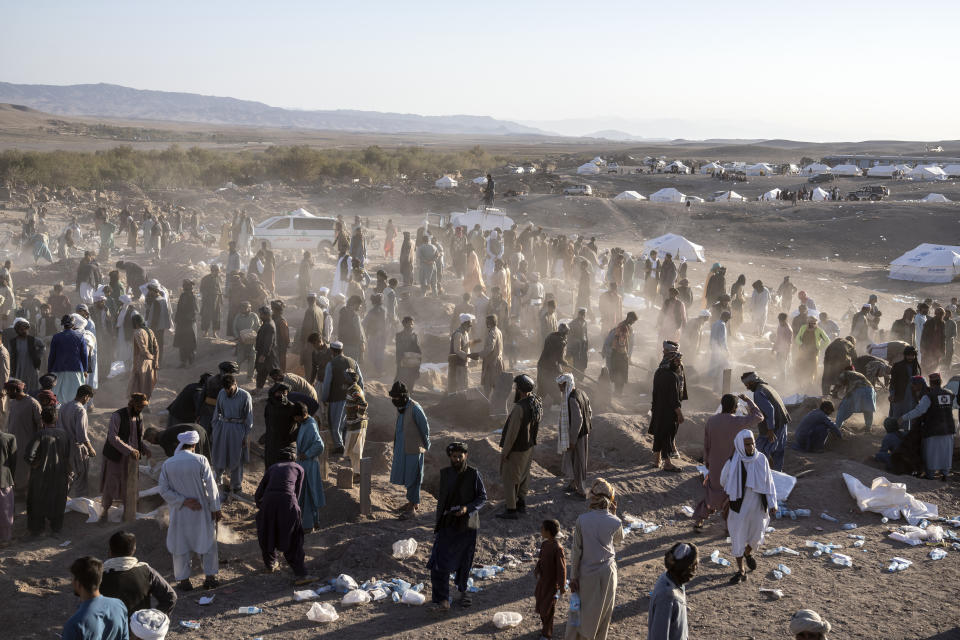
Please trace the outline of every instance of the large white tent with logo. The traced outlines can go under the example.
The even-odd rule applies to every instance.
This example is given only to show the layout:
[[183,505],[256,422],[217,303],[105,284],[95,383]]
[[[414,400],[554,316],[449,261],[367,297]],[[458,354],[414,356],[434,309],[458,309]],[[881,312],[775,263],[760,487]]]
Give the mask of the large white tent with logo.
[[659,256],[663,257],[666,253],[670,253],[675,259],[681,258],[689,261],[706,262],[703,246],[694,243],[682,236],[677,234],[670,233],[647,241],[643,244],[642,252],[646,254],[655,249]]
[[923,243],[899,257],[890,263],[890,269],[889,278],[894,279],[930,283],[949,283],[960,275],[960,246],[942,245]]
[[632,190],[628,190],[622,192],[614,197],[613,200],[618,201],[638,201],[644,200],[648,199],[636,191]]
[[684,202],[686,196],[675,188],[662,188],[648,197],[651,202],[674,202],[679,203]]
[[578,167],[577,174],[582,175],[596,175],[600,173],[600,169],[597,165],[592,162],[586,163]]

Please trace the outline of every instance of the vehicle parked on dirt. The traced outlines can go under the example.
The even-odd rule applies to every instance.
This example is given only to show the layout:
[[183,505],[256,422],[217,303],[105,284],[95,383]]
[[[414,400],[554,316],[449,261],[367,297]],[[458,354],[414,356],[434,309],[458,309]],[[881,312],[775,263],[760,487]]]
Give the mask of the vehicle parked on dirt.
[[588,196],[592,195],[593,191],[590,185],[581,184],[579,185],[575,185],[564,187],[563,191],[563,195],[584,195]]
[[849,193],[846,199],[855,201],[860,200],[864,200],[879,201],[890,195],[890,189],[881,185],[867,185],[861,187],[855,191]]
[[836,179],[834,175],[830,173],[819,173],[809,178],[807,182],[817,184],[821,183],[832,182]]
[[258,244],[262,241],[267,241],[271,248],[282,250],[312,250],[324,247],[332,247],[335,239],[335,231],[336,219],[332,217],[324,217],[316,216],[302,208],[286,214],[271,217],[255,226],[254,231],[254,237]]

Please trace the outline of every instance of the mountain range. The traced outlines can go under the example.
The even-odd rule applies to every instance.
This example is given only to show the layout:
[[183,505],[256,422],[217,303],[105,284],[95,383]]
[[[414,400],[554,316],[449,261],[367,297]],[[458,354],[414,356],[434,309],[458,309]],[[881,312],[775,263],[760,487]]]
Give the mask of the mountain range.
[[353,110],[296,110],[273,107],[259,102],[195,94],[135,89],[112,84],[48,85],[34,85],[0,82],[0,103],[12,103],[63,116],[93,116],[128,119],[204,123],[210,124],[378,133],[409,133],[511,135],[546,135],[540,129],[490,117],[465,115],[433,116]]

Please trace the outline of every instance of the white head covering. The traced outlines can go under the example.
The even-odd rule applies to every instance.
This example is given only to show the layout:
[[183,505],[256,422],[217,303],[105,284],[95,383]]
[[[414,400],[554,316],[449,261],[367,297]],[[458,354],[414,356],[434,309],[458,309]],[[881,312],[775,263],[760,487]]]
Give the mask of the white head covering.
[[[767,508],[773,509],[777,508],[777,496],[772,474],[767,458],[755,448],[752,456],[748,456],[745,452],[744,440],[748,438],[753,439],[754,435],[750,429],[744,429],[735,436],[734,442],[735,450],[732,456],[725,464],[721,472],[720,481],[731,502],[741,499],[743,495],[743,486],[750,488],[757,493],[767,495]],[[746,483],[741,486],[741,463],[746,471]]]
[[317,296],[317,304],[322,308],[329,308],[329,301],[327,297],[323,295]]
[[463,313],[459,315],[459,320],[460,324],[470,321],[471,322],[475,320],[475,316],[471,314],[467,313]]
[[31,323],[26,319],[21,317],[17,317],[11,326],[14,327],[21,323],[26,323],[29,327]]
[[87,324],[87,321],[83,317],[76,313],[70,315],[72,322],[72,327],[74,330],[83,331]]
[[119,301],[123,304],[128,305],[132,303],[132,299],[129,295],[125,294],[124,294],[120,296],[119,297]]
[[325,287],[320,287],[317,291],[320,297],[321,296],[326,296],[329,294],[330,290],[329,288],[324,286]]
[[790,621],[790,634],[796,635],[802,632],[806,632],[824,634],[829,633],[832,627],[830,623],[822,619],[821,616],[814,611],[806,609],[802,609],[793,614]]
[[556,378],[556,384],[567,384],[565,394],[568,397],[575,387],[575,381],[574,376],[570,373],[564,373]]
[[179,433],[177,437],[179,444],[174,453],[181,451],[185,445],[195,445],[199,443],[200,437],[198,433],[193,429]]
[[145,609],[134,612],[130,617],[129,626],[130,633],[135,635],[142,640],[162,640],[166,637],[169,627],[169,619],[167,615],[155,609]]

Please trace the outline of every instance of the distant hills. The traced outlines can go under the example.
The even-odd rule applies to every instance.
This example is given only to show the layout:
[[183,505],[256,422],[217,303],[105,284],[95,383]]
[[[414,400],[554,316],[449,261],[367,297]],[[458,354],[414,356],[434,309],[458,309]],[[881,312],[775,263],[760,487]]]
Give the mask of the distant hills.
[[259,102],[187,93],[141,90],[111,84],[53,85],[29,85],[0,82],[0,102],[23,105],[48,113],[64,116],[95,116],[125,119],[184,122],[265,127],[377,133],[405,133],[511,135],[545,135],[544,130],[485,116],[456,115],[434,116],[352,110],[328,110],[302,111],[273,107]]

